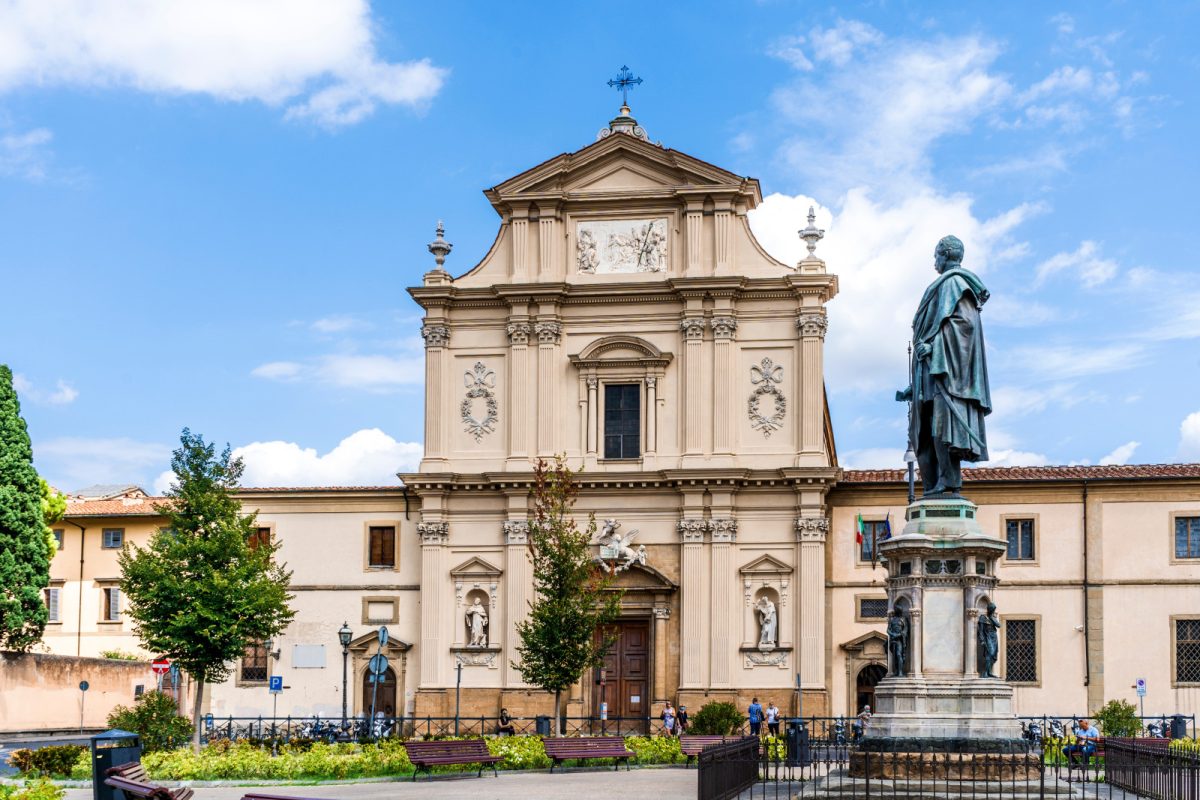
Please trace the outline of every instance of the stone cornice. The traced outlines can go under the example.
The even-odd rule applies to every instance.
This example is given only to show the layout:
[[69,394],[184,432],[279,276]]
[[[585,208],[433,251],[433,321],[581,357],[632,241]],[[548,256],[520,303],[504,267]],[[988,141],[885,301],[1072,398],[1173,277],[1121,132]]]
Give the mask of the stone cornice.
[[[576,478],[584,491],[619,488],[652,490],[674,489],[686,487],[718,486],[735,489],[769,487],[800,489],[816,486],[829,487],[841,471],[835,468],[798,468],[791,467],[774,470],[757,470],[730,468],[713,468],[673,469],[653,471],[608,473],[595,471],[581,474]],[[525,471],[474,473],[439,473],[433,474],[405,473],[398,475],[414,495],[443,493],[454,490],[505,491],[523,491],[533,486],[534,476],[531,470]]]

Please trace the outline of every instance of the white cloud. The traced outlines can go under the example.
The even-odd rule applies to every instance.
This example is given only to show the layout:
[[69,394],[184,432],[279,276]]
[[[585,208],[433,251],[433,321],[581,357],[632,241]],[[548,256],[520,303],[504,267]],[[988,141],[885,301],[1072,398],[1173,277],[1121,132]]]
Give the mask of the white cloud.
[[[245,469],[241,485],[249,487],[360,486],[398,486],[396,472],[416,471],[423,452],[421,443],[399,442],[376,428],[358,430],[344,439],[329,452],[322,454],[293,442],[278,441],[256,442],[233,449],[233,456],[244,459]],[[161,474],[154,484],[156,492],[165,492],[174,480],[174,474],[168,471]]]
[[1026,466],[1043,466],[1049,464],[1050,460],[1045,454],[1012,449],[997,450],[991,447],[988,452],[991,457],[989,461],[967,466],[993,467]]
[[1103,466],[1110,465],[1123,465],[1127,463],[1141,443],[1137,441],[1131,441],[1117,447],[1111,452],[1100,459],[1098,463]]
[[1013,364],[1021,366],[1031,374],[1060,379],[1069,379],[1090,375],[1122,371],[1140,363],[1145,353],[1144,347],[1137,344],[1119,344],[1099,346],[1060,345],[1042,344],[1012,350],[1011,359]]
[[1050,22],[1055,25],[1058,32],[1063,35],[1067,35],[1073,33],[1075,29],[1075,19],[1069,14],[1063,12],[1050,17]]
[[1200,411],[1189,414],[1180,425],[1180,439],[1176,458],[1181,461],[1200,461]]
[[391,392],[406,387],[422,385],[424,378],[424,354],[421,340],[415,336],[396,343],[398,353],[380,354],[342,353],[321,355],[302,361],[282,361],[268,362],[252,369],[251,376],[283,382],[305,381],[343,388],[357,389],[373,392]]
[[34,442],[34,454],[39,473],[43,474],[52,484],[66,491],[71,491],[97,483],[119,483],[136,482],[162,468],[171,458],[171,447],[162,444],[137,441],[126,437],[104,438],[61,437]]
[[776,40],[768,49],[769,54],[786,62],[796,69],[803,71],[811,71],[815,66],[805,53],[803,47],[806,39],[802,36],[784,36]]
[[1042,285],[1049,278],[1059,272],[1068,271],[1074,272],[1085,287],[1092,288],[1110,280],[1117,274],[1118,266],[1115,261],[1101,257],[1099,245],[1092,240],[1084,240],[1075,251],[1059,253],[1039,264],[1036,271],[1035,288]]
[[993,294],[986,305],[989,327],[1002,326],[1016,328],[1036,327],[1050,323],[1062,318],[1065,314],[1059,309],[1034,301],[1009,295],[1001,295]]
[[69,383],[61,379],[56,380],[55,390],[41,390],[23,375],[14,373],[13,384],[20,398],[39,405],[67,405],[74,402],[79,397],[79,392]]
[[201,4],[185,0],[122,0],[103,4],[78,0],[16,0],[0,6],[0,92],[26,86],[64,85],[103,88],[124,87],[159,94],[204,94],[227,101],[258,101],[273,106],[291,102],[287,117],[310,119],[327,126],[351,125],[372,113],[381,104],[421,105],[438,94],[447,73],[426,59],[394,63],[383,61],[376,50],[371,12],[367,0],[210,0]]
[[359,327],[363,324],[361,320],[349,315],[336,315],[330,317],[322,318],[317,320],[312,323],[311,328],[315,331],[328,334],[335,333],[339,333]]
[[297,362],[279,361],[262,364],[251,371],[251,376],[272,380],[286,381],[297,379],[303,371],[303,366]]
[[0,175],[22,178],[34,182],[45,180],[50,158],[49,144],[53,137],[52,132],[44,128],[39,128],[19,133],[6,133],[0,136]]
[[839,465],[846,469],[906,469],[903,448],[866,448],[839,453]]
[[[816,251],[839,276],[840,294],[829,306],[830,324],[826,346],[826,373],[831,390],[899,388],[907,384],[906,344],[911,337],[911,316],[925,287],[934,278],[933,249],[938,240],[951,232],[960,237],[966,245],[966,266],[984,275],[1010,246],[1012,231],[1041,208],[1025,204],[990,219],[979,219],[973,214],[971,197],[959,194],[948,196],[915,186],[915,192],[893,204],[875,201],[864,188],[849,191],[836,214],[817,203],[817,224],[829,232]],[[750,225],[763,247],[785,263],[797,263],[805,248],[794,232],[803,225],[812,197],[772,194],[750,214]],[[984,306],[985,321],[990,318],[988,306]]]
[[816,60],[832,62],[835,66],[843,66],[851,60],[857,50],[861,50],[864,46],[880,43],[883,38],[882,34],[870,25],[854,20],[839,20],[836,26],[826,29],[818,27],[811,32],[810,40]]

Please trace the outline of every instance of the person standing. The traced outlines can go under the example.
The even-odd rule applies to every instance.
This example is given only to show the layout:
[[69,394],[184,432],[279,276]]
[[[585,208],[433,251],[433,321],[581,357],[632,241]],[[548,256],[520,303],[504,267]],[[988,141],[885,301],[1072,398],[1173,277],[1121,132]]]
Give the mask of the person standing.
[[687,707],[684,705],[679,705],[678,710],[676,725],[679,736],[686,734],[689,724],[689,720],[687,712]]
[[759,702],[757,697],[754,697],[748,709],[750,732],[752,736],[761,736],[761,725],[763,717],[763,708]]
[[780,725],[779,719],[780,713],[773,700],[769,700],[768,705],[765,711],[765,716],[768,728],[769,735],[777,737],[779,735]]
[[669,699],[665,704],[661,717],[666,735],[671,736],[675,736],[676,720],[676,713]]

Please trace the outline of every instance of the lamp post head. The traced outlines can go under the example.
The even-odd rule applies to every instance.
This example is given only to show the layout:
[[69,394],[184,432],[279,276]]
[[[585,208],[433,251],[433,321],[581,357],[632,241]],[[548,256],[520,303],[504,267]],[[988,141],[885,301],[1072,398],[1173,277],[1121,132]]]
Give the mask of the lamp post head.
[[906,465],[912,465],[916,463],[917,459],[913,450],[910,445],[904,454],[903,459]]
[[348,622],[344,622],[342,627],[338,631],[338,638],[343,648],[347,648],[352,638],[353,632],[348,625]]

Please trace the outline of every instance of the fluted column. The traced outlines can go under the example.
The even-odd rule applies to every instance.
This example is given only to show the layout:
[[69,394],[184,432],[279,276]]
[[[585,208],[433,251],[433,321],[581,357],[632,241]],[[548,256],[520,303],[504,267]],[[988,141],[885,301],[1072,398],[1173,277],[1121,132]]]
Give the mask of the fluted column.
[[964,674],[968,677],[974,677],[978,675],[978,658],[977,629],[979,609],[974,607],[967,607],[964,619],[964,633],[963,637],[964,647]]
[[538,393],[537,416],[537,452],[540,457],[551,457],[557,452],[558,416],[558,391],[560,383],[557,372],[558,366],[557,349],[561,336],[561,325],[558,321],[548,320],[535,323],[534,330],[538,340],[538,368],[537,387]]
[[[644,444],[644,458],[652,462],[657,456],[657,376],[647,376],[645,380],[646,390],[646,440]],[[647,468],[653,468],[653,463],[647,463]]]
[[825,615],[825,549],[829,524],[825,516],[801,516],[796,522],[798,545],[798,597],[799,643],[801,688],[823,688],[825,671],[824,623]]
[[706,684],[703,668],[704,654],[704,604],[708,594],[704,587],[703,548],[705,534],[708,529],[707,521],[701,518],[682,518],[678,524],[682,544],[680,589],[681,593],[681,632],[680,673],[681,688],[699,688]]
[[800,418],[797,466],[824,466],[823,359],[823,344],[827,326],[827,319],[823,310],[802,312],[797,319],[797,327],[801,342],[801,364],[799,379]]
[[557,223],[556,212],[552,203],[545,207],[540,208],[538,224],[538,235],[539,269],[541,280],[546,281],[561,279],[560,259],[561,243],[556,235],[557,231]]
[[438,398],[445,397],[444,377],[448,367],[446,350],[450,336],[450,330],[447,325],[428,322],[422,326],[421,333],[426,345],[426,373],[425,384],[426,398],[425,429],[425,462],[445,462],[447,455],[445,403],[439,402]]
[[733,561],[733,544],[736,540],[737,520],[730,518],[714,518],[709,521],[712,542],[711,549],[711,567],[710,586],[715,590],[710,592],[711,599],[710,620],[711,641],[710,660],[710,684],[715,688],[729,687],[730,683],[731,668],[735,647],[731,632],[736,605],[731,603],[725,590],[717,588],[734,586]]
[[731,316],[714,316],[711,321],[714,339],[713,369],[714,395],[713,424],[713,455],[732,455],[734,437],[733,433],[734,415],[731,405],[732,399],[731,384],[734,372],[733,361],[733,342],[737,326],[737,319]]
[[506,601],[506,631],[504,661],[504,686],[511,687],[525,685],[520,672],[512,667],[512,663],[519,660],[517,646],[520,641],[516,627],[527,615],[528,603],[532,598],[530,567],[528,559],[528,522],[524,520],[509,520],[504,522]]
[[586,380],[587,386],[587,445],[586,450],[589,461],[594,462],[597,457],[598,445],[598,378],[589,376]]
[[449,652],[443,636],[447,623],[446,614],[450,609],[443,609],[443,598],[448,586],[444,561],[445,547],[448,543],[448,522],[420,522],[417,527],[421,542],[422,581],[421,586],[421,666],[420,687],[431,688],[445,686],[441,668]]
[[915,608],[909,610],[910,620],[910,655],[912,664],[911,677],[918,678],[922,677],[923,667],[923,627],[922,610]]
[[731,225],[732,215],[729,210],[718,210],[714,215],[714,241],[715,275],[728,275],[732,268],[732,234]]
[[529,419],[530,415],[529,378],[529,339],[532,327],[527,321],[519,320],[508,323],[507,329],[510,345],[509,374],[508,378],[509,396],[508,416],[509,420],[508,457],[514,461],[525,461],[529,455]]
[[[524,216],[514,217],[511,223],[512,233],[512,248],[511,269],[514,282],[523,282],[529,279],[529,253],[528,232],[529,220]],[[527,210],[522,210],[521,214],[528,214]]]
[[689,205],[685,219],[686,247],[686,276],[691,277],[701,276],[702,272],[702,254],[703,218],[701,205]]
[[703,396],[702,392],[703,382],[702,350],[704,330],[707,323],[703,317],[687,317],[679,323],[685,339],[684,355],[685,391],[682,400],[684,407],[684,455],[701,455],[703,451]]
[[667,688],[668,632],[668,621],[670,617],[670,607],[657,605],[653,608],[654,622],[654,640],[653,644],[654,652],[653,677],[654,684],[653,689],[654,705],[658,706],[668,699]]

